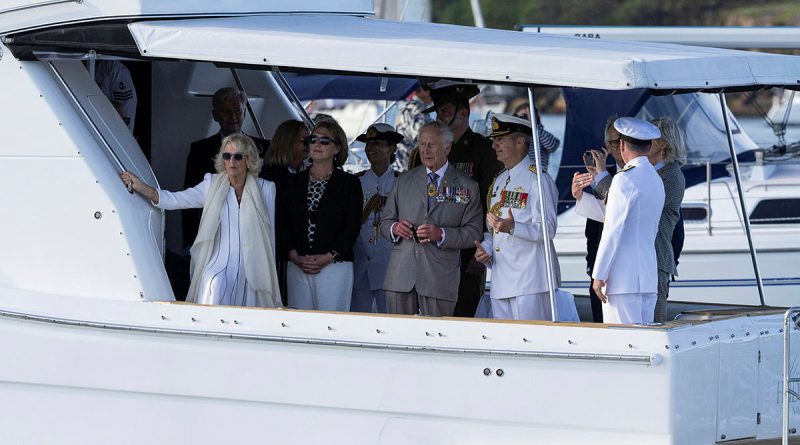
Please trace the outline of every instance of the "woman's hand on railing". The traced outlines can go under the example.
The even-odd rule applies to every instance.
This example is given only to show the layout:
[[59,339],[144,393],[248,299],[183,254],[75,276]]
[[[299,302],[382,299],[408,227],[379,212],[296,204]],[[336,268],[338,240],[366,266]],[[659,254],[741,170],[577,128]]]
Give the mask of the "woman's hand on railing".
[[125,171],[119,174],[123,183],[128,189],[136,192],[146,197],[155,204],[158,204],[159,199],[157,190],[141,181],[137,176],[129,172]]

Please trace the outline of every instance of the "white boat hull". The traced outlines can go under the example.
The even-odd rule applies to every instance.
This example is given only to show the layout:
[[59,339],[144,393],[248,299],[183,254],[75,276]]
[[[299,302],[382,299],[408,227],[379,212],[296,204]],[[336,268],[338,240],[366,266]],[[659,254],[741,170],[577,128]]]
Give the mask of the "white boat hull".
[[[8,359],[0,371],[0,427],[6,443],[26,442],[72,444],[209,443],[264,440],[292,443],[334,442],[367,444],[558,443],[637,443],[660,444],[715,443],[718,437],[776,437],[779,419],[777,399],[781,337],[777,327],[780,316],[746,317],[693,325],[688,322],[667,328],[617,328],[600,325],[482,322],[413,317],[396,317],[200,306],[186,304],[109,302],[89,305],[77,299],[40,296],[35,312],[60,299],[63,315],[97,322],[82,322],[20,315],[18,310],[4,310],[0,322],[0,346]],[[31,296],[8,294],[4,301],[23,305]],[[793,403],[793,424],[800,422],[800,404]],[[759,348],[770,360],[758,364]]]

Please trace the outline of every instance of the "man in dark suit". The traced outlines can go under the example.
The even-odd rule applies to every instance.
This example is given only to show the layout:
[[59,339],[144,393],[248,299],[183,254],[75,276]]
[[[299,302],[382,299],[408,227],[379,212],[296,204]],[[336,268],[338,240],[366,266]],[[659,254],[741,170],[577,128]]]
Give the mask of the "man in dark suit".
[[[584,192],[592,192],[599,200],[606,200],[613,176],[618,166],[624,165],[619,152],[619,132],[612,126],[617,116],[612,116],[607,119],[604,137],[605,151],[591,150],[593,165],[587,165],[587,173],[580,174],[576,172],[573,179],[572,188],[573,197],[578,201]],[[585,234],[587,241],[587,253],[586,257],[587,265],[587,275],[591,277],[603,229],[603,223],[587,218],[585,230]],[[599,323],[603,323],[602,310],[602,304],[590,284],[589,290],[593,321]],[[606,162],[607,153],[611,155],[617,165],[607,169]]]
[[390,313],[452,316],[459,296],[461,250],[481,239],[483,216],[478,184],[450,163],[447,156],[451,148],[453,137],[446,125],[440,122],[429,122],[421,128],[419,136],[419,151],[422,165],[400,176],[388,198],[381,226],[381,234],[394,243],[384,283]]
[[[247,98],[244,92],[231,87],[225,87],[216,91],[212,98],[212,117],[220,125],[220,131],[206,138],[196,141],[191,144],[186,163],[184,182],[184,188],[190,188],[200,183],[206,173],[216,173],[214,165],[214,158],[219,151],[222,139],[229,134],[240,132],[244,121],[244,108]],[[193,244],[197,234],[201,213],[201,209],[187,209],[182,212],[183,247],[189,247]],[[263,139],[252,137],[263,159],[269,146],[269,141]]]

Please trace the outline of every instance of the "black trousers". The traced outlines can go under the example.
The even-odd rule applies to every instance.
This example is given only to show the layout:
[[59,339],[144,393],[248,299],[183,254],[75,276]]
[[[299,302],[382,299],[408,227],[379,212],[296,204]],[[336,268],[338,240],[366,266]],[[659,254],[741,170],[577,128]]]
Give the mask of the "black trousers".
[[602,303],[598,297],[590,283],[589,289],[590,301],[591,305],[593,322],[598,323],[602,323],[603,321]]
[[475,253],[475,248],[461,250],[461,256],[460,279],[459,285],[458,298],[454,311],[454,317],[474,317],[479,303],[485,288],[485,268],[479,273],[475,274],[467,272],[466,270]]

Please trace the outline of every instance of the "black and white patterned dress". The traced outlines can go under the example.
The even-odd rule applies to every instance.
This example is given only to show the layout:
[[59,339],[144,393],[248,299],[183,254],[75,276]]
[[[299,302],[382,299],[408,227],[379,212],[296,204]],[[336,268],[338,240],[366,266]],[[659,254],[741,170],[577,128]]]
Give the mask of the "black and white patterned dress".
[[318,179],[310,175],[309,178],[307,193],[307,205],[309,217],[308,224],[308,230],[307,234],[310,248],[314,244],[316,228],[316,219],[315,215],[321,199],[324,194],[328,182],[328,178],[322,179]]

